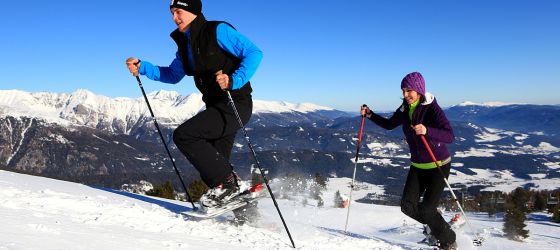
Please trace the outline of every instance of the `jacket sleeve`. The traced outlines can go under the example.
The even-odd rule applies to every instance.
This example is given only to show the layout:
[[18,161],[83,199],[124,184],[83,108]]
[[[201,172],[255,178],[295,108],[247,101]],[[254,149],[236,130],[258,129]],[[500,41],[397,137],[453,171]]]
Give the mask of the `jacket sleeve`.
[[142,75],[144,75],[150,79],[156,81],[173,84],[178,83],[185,75],[182,63],[179,57],[178,52],[175,58],[168,67],[157,66],[147,61],[143,61],[140,65],[139,72]]
[[391,130],[397,127],[402,124],[401,118],[402,114],[399,107],[399,109],[394,112],[392,116],[388,119],[379,115],[372,113],[371,117],[369,119],[375,123],[379,126],[387,130]]
[[427,129],[426,136],[436,141],[447,143],[452,143],[454,140],[454,134],[451,126],[443,111],[437,103],[433,103],[432,111],[432,115],[430,125],[425,125]]
[[231,77],[232,84],[231,86],[232,90],[240,89],[242,87],[249,81],[256,71],[262,59],[263,55],[262,51],[246,37],[241,34],[226,23],[220,23],[217,27],[216,33],[219,46],[226,51],[240,59],[241,61],[239,68],[235,70]]

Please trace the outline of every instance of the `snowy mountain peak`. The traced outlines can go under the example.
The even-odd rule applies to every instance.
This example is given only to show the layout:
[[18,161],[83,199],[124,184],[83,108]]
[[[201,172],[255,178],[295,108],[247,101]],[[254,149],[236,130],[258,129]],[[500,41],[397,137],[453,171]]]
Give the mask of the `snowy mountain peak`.
[[69,96],[68,103],[67,107],[72,108],[73,108],[81,104],[90,107],[94,109],[98,109],[99,106],[103,106],[107,104],[109,102],[112,100],[108,97],[100,95],[96,95],[90,91],[85,89],[78,89]]
[[[0,90],[0,110],[2,115],[35,117],[48,121],[66,125],[70,124],[81,125],[108,130],[115,132],[128,134],[132,127],[138,126],[138,121],[150,115],[144,98],[140,97],[135,99],[122,97],[114,98],[96,94],[86,89],[78,89],[71,94],[42,92],[38,93],[33,93],[17,90]],[[205,106],[200,93],[194,93],[184,96],[177,92],[173,91],[160,90],[147,94],[156,117],[164,124],[178,124],[195,115]],[[295,104],[284,102],[277,102],[254,100],[254,113],[274,113],[297,112],[306,113],[320,111],[333,111],[334,109],[309,103]]]
[[90,97],[95,97],[95,94],[92,92],[86,89],[78,89],[72,93],[72,97],[73,96],[85,98]]
[[493,102],[477,103],[469,101],[465,101],[455,106],[465,107],[463,106],[474,106],[493,107],[498,107],[512,105],[519,104],[523,104],[521,103],[513,103],[497,102]]
[[331,108],[309,103],[294,104],[282,101],[269,101],[255,100],[254,103],[253,112],[258,113],[270,113],[274,112],[278,113],[287,112],[298,112],[305,113],[319,111],[324,110],[331,111],[335,109]]
[[150,93],[147,95],[150,99],[167,100],[171,100],[175,101],[181,97],[181,94],[175,91],[159,90],[160,91],[155,91]]

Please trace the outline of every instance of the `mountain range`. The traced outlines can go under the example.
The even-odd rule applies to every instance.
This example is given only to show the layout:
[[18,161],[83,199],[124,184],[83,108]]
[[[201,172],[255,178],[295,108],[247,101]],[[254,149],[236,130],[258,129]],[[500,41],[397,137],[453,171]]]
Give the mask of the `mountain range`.
[[[73,93],[32,93],[16,90],[0,90],[0,169],[114,188],[143,181],[158,183],[170,180],[179,188],[178,180],[158,136],[143,98],[111,98],[94,94],[87,90],[78,90]],[[523,186],[541,189],[554,189],[560,186],[560,105],[504,104],[478,104],[465,102],[446,108],[445,112],[452,124],[456,138],[450,149],[453,153],[453,170],[450,179],[454,184],[467,186],[470,191],[497,190],[509,191],[514,186]],[[246,128],[261,163],[271,178],[290,175],[313,176],[316,172],[325,176],[352,177],[360,117],[354,114],[313,104],[300,104],[255,100],[253,116]],[[383,130],[367,121],[358,165],[357,180],[382,186],[387,194],[399,195],[408,169],[408,148],[399,128],[392,131]],[[204,108],[200,94],[195,93],[185,96],[175,92],[159,91],[148,94],[148,98],[168,144],[184,178],[189,182],[198,178],[197,173],[171,142],[172,129]],[[231,160],[237,172],[247,178],[254,164],[243,137],[237,136]]]

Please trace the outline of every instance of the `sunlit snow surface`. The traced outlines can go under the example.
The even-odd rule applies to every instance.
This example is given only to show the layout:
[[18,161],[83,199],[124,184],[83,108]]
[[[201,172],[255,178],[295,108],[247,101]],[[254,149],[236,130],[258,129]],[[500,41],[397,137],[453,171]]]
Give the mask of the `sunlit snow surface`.
[[[191,209],[188,203],[161,199],[45,178],[0,171],[0,249],[215,249],[293,249],[269,197],[259,202],[259,210],[263,217],[260,221],[251,225],[235,226],[230,223],[231,214],[215,219],[198,221],[184,217],[179,213]],[[384,206],[352,202],[347,235],[343,230],[348,209],[333,208],[334,191],[339,190],[347,196],[350,179],[330,179],[328,190],[324,192],[325,206],[320,208],[311,200],[306,207],[296,200],[282,199],[278,202],[298,249],[423,249],[416,242],[422,239],[421,225],[403,215],[398,207]],[[502,237],[502,219],[480,214],[468,213],[475,230],[483,231],[488,238],[485,244],[479,248],[472,247],[469,242],[471,237],[466,226],[458,232],[459,249],[555,249],[560,243],[558,236],[558,224],[549,223],[550,216],[542,213],[529,215],[528,228],[531,236],[524,242],[511,241]],[[359,199],[369,192],[382,192],[382,188],[372,186],[353,192],[353,199]],[[455,212],[445,212],[444,217],[448,220]]]

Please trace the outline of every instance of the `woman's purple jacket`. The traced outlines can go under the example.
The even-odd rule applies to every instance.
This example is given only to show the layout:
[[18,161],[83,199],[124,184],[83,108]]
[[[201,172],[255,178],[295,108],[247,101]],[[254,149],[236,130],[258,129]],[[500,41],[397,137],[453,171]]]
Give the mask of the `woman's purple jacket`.
[[411,157],[411,161],[417,163],[428,163],[433,162],[419,135],[416,135],[411,125],[423,124],[427,129],[426,138],[437,160],[444,160],[450,156],[446,144],[452,143],[454,139],[454,134],[449,122],[444,113],[436,101],[434,96],[426,92],[426,101],[418,105],[414,111],[412,117],[412,121],[410,120],[408,112],[408,105],[401,105],[389,119],[383,117],[373,113],[369,119],[381,127],[390,130],[402,125],[403,131],[410,149]]

